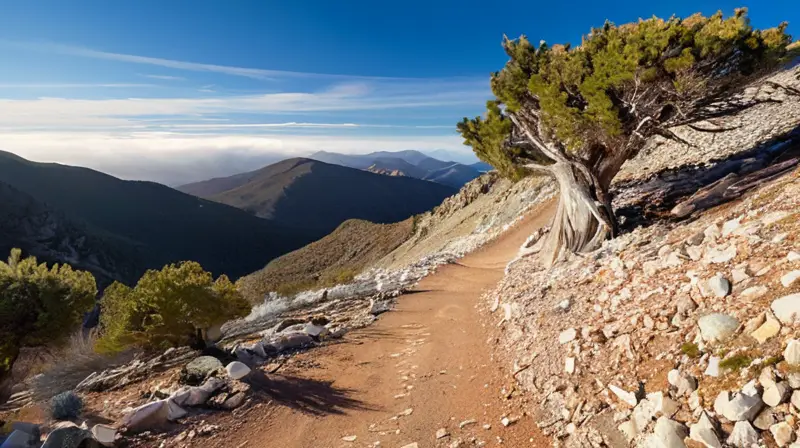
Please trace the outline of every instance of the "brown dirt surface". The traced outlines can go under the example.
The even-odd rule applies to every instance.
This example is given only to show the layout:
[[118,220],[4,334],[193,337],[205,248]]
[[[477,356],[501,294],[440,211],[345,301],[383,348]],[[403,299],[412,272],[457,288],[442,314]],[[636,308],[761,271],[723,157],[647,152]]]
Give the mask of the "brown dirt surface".
[[[523,413],[525,396],[514,390],[508,364],[493,357],[489,343],[491,329],[483,312],[481,295],[501,280],[506,263],[515,256],[520,245],[536,229],[548,222],[555,204],[551,201],[529,213],[527,217],[492,243],[424,279],[413,292],[400,297],[395,310],[382,315],[372,326],[349,333],[342,342],[299,354],[274,374],[254,371],[256,399],[235,412],[214,414],[205,420],[226,430],[212,436],[193,439],[198,446],[221,447],[401,447],[416,442],[420,448],[446,447],[460,438],[465,446],[482,441],[493,446],[501,440],[507,446],[550,446],[549,441],[541,434],[532,417]],[[448,436],[436,440],[436,432],[445,427]],[[505,416],[517,421],[506,427],[500,421]],[[353,442],[342,439],[349,436],[357,436]],[[475,420],[461,427],[460,422]]]
[[238,283],[241,290],[252,303],[262,303],[264,294],[270,291],[276,291],[282,294],[290,294],[304,290],[320,288],[348,281],[364,269],[394,250],[413,234],[413,217],[400,222],[391,224],[378,224],[367,221],[352,219],[344,222],[333,232],[325,237],[302,248],[284,255],[272,261],[264,268],[240,279]]

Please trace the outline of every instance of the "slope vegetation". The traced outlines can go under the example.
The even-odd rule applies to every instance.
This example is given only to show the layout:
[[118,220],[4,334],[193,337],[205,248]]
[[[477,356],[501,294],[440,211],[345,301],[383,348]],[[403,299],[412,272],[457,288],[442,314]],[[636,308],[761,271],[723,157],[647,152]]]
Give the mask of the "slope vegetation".
[[22,249],[24,253],[36,256],[41,261],[52,263],[67,263],[78,269],[87,270],[93,273],[101,285],[109,283],[114,280],[134,282],[142,265],[141,248],[131,242],[107,234],[84,223],[75,220],[5,183],[0,182],[0,253],[3,257],[9,254],[11,249],[17,247]]
[[[391,177],[303,158],[296,158],[282,161],[253,172],[240,175],[233,181],[228,177],[180,187],[182,191],[207,191],[209,199],[243,209],[255,215],[294,229],[315,238],[322,238],[348,219],[362,219],[379,223],[398,222],[439,205],[443,199],[455,193],[455,189],[440,184],[404,177]],[[233,189],[222,190],[232,185],[236,185]]]
[[272,291],[285,295],[304,290],[320,288],[349,281],[362,270],[391,252],[409,238],[413,232],[413,217],[394,224],[377,224],[361,220],[349,220],[341,224],[335,231],[323,238],[302,248],[282,256],[272,261],[264,268],[240,279],[238,283],[240,289],[252,303],[261,303],[265,294]]
[[[195,260],[216,274],[224,273],[236,278],[261,267],[271,259],[297,248],[313,240],[303,233],[287,229],[232,207],[191,196],[162,185],[150,182],[126,181],[89,169],[50,163],[35,163],[6,152],[0,152],[0,180],[40,203],[44,203],[67,216],[114,237],[108,240],[123,241],[142,250],[141,262],[137,263],[135,277],[147,268],[159,267],[167,263],[184,260]],[[3,216],[0,221],[9,220],[8,216]]]

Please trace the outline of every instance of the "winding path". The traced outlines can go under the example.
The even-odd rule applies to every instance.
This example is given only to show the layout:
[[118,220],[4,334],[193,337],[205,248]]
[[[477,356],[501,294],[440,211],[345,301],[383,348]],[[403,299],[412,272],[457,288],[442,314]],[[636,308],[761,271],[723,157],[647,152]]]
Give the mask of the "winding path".
[[[341,342],[297,355],[288,367],[261,379],[257,384],[266,394],[266,401],[214,422],[227,430],[204,446],[274,448],[405,447],[416,442],[420,448],[460,446],[473,446],[474,440],[486,442],[486,446],[497,446],[499,438],[505,447],[550,446],[531,418],[525,417],[505,428],[501,423],[502,416],[516,416],[520,411],[500,394],[511,385],[508,363],[493,360],[488,339],[495,319],[485,323],[479,307],[483,307],[481,294],[502,279],[504,267],[527,237],[550,218],[555,206],[550,202],[529,213],[521,222],[490,244],[451,265],[443,266],[434,274],[422,280],[415,290],[400,297],[395,310],[384,314],[371,326],[351,333]],[[436,432],[443,427],[449,435],[437,440]],[[462,445],[452,444],[458,439],[464,441]],[[475,421],[460,427],[460,422]]]

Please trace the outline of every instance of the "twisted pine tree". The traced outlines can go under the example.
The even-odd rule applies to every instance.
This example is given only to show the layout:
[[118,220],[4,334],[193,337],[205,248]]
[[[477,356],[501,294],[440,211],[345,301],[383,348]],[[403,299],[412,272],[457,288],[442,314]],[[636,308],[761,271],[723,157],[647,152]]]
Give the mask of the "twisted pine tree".
[[760,30],[751,28],[745,9],[737,9],[733,16],[725,19],[721,12],[709,17],[696,14],[686,18],[650,19],[618,26],[608,23],[585,36],[580,46],[542,44],[535,48],[524,35],[515,40],[504,39],[503,46],[510,59],[502,70],[491,75],[491,87],[496,99],[488,102],[485,116],[462,120],[457,127],[467,145],[471,146],[480,159],[492,165],[507,177],[518,178],[529,170],[544,172],[555,178],[560,190],[560,200],[551,231],[542,253],[544,262],[551,264],[570,252],[593,251],[606,239],[614,235],[616,227],[609,190],[612,181],[626,160],[634,156],[652,135],[680,140],[669,128],[720,116],[754,104],[734,97],[745,84],[779,66],[791,41],[784,23],[775,28]]

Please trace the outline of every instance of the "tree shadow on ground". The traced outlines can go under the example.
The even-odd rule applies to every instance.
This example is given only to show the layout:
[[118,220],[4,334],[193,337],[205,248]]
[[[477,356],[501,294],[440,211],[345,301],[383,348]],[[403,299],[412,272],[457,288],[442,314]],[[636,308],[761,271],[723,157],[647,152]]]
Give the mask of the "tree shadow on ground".
[[718,182],[732,173],[742,178],[751,173],[800,156],[800,127],[748,150],[734,154],[727,158],[712,160],[702,165],[690,165],[658,172],[643,180],[634,180],[619,182],[613,188],[615,214],[619,221],[619,233],[626,233],[640,226],[646,227],[659,222],[676,222],[696,219],[700,212],[736,199],[747,193],[720,197],[706,204],[692,213],[681,217],[670,214],[673,208],[700,190]]
[[377,409],[360,400],[352,398],[353,390],[334,387],[332,382],[321,381],[293,376],[279,375],[267,375],[259,370],[253,370],[246,380],[251,386],[254,393],[265,397],[273,402],[304,413],[316,416],[337,415],[346,414],[346,410],[373,410]]

